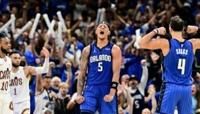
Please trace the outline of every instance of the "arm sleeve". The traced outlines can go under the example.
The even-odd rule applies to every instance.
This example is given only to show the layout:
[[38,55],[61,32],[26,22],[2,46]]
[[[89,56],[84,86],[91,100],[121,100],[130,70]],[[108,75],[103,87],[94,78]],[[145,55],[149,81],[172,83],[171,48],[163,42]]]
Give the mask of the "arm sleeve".
[[39,67],[35,67],[35,70],[36,74],[41,74],[50,72],[49,71],[49,58],[45,58],[45,60],[43,64],[43,66]]

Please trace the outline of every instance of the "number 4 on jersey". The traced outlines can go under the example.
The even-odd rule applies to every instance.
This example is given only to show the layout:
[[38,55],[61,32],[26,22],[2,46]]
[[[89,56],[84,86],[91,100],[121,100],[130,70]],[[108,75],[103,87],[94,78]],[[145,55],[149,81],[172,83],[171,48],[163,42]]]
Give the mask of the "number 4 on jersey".
[[184,75],[185,71],[185,66],[186,60],[184,59],[179,59],[178,62],[178,69],[181,70],[181,75]]

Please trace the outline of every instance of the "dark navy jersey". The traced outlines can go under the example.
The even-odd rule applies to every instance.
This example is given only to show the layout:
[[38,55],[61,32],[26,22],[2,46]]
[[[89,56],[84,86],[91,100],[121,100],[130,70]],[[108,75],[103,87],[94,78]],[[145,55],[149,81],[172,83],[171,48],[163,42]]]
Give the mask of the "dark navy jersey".
[[172,39],[169,41],[170,45],[170,49],[168,54],[164,57],[163,70],[163,74],[164,82],[177,84],[184,85],[188,85],[192,84],[192,76],[191,78],[192,72],[192,66],[194,58],[192,43],[190,41],[186,40],[183,42],[179,42],[179,41],[175,39]]
[[133,109],[133,113],[131,114],[141,114],[143,109],[144,109],[144,103],[145,105],[144,98],[144,97],[139,90],[138,88],[135,92],[136,93],[131,93],[131,97],[134,98]]
[[90,85],[101,85],[99,84],[107,85],[111,85],[113,73],[112,68],[112,50],[113,44],[109,43],[104,47],[100,49],[100,48],[97,47],[96,42],[90,45],[90,53],[88,63],[88,70],[87,83],[85,84]]

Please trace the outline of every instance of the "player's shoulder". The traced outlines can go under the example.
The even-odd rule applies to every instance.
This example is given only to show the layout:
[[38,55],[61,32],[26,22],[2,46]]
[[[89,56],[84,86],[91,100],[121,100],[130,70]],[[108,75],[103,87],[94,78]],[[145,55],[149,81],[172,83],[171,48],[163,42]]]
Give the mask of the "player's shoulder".
[[199,43],[200,41],[200,39],[192,38],[194,39],[187,40],[193,44]]
[[195,50],[200,48],[199,43],[200,45],[200,39],[194,38],[187,41],[191,42],[193,50],[194,49]]
[[83,48],[82,55],[87,55],[87,57],[90,53],[91,45],[87,45],[87,46]]
[[121,51],[120,47],[115,44],[113,44],[112,48],[112,52],[121,52]]
[[31,71],[30,70],[34,67],[30,66],[25,66],[23,67],[22,67],[25,72]]
[[163,46],[171,44],[170,43],[171,39],[162,38],[158,38],[160,39],[156,39],[159,41],[160,45],[164,45]]
[[12,67],[12,61],[10,57],[8,56],[7,55],[5,60],[7,64],[8,62]]
[[114,44],[112,48],[112,56],[119,56],[117,57],[121,56],[121,51],[120,47],[115,44]]
[[11,58],[8,56],[5,57],[7,61],[11,62]]

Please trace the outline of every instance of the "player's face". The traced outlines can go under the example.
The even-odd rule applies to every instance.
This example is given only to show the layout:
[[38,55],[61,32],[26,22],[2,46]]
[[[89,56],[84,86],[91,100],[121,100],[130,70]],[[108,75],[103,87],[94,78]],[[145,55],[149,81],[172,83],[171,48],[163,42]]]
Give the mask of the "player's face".
[[6,38],[2,38],[0,41],[0,46],[1,50],[4,54],[8,54],[10,52],[11,48],[11,43],[9,38],[7,36]]
[[12,64],[15,68],[16,67],[20,66],[21,61],[21,57],[20,54],[16,53],[17,54],[12,54],[11,56]]
[[99,24],[96,29],[96,34],[98,39],[99,38],[101,40],[105,39],[106,38],[110,35],[110,31],[108,25],[107,25],[103,23],[101,24]]
[[50,86],[51,82],[51,78],[44,78],[43,81],[43,87],[47,88],[46,89],[50,88],[51,84]]

